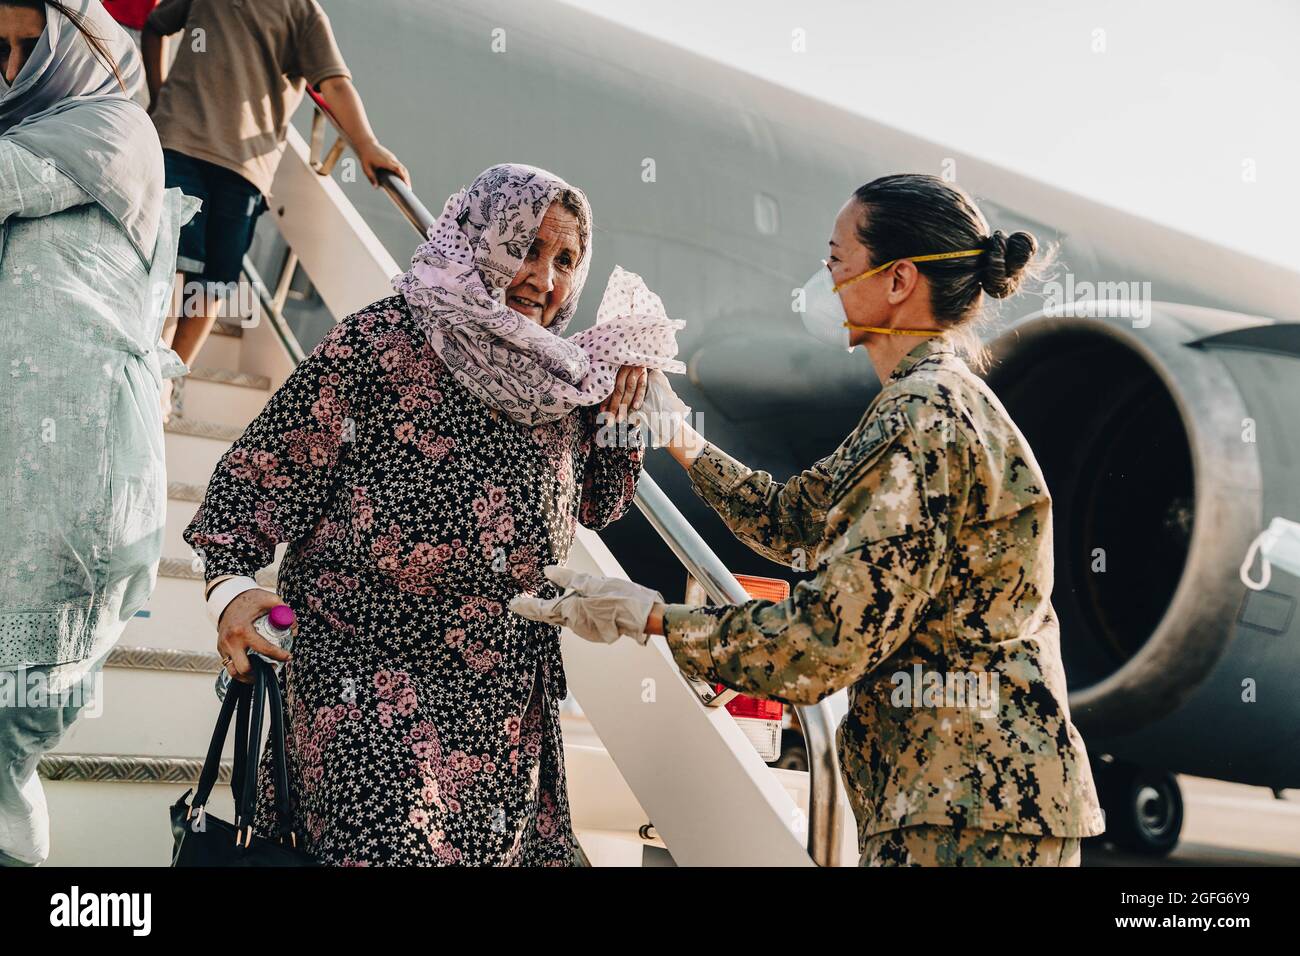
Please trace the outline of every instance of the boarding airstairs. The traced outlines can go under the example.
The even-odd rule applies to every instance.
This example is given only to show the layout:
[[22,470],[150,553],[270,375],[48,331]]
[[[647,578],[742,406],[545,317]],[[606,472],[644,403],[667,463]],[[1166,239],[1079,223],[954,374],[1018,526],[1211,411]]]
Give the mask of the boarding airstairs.
[[[153,598],[128,626],[106,665],[99,702],[41,764],[52,823],[51,865],[167,865],[171,841],[166,809],[197,779],[218,708],[212,685],[220,667],[213,626],[205,615],[201,565],[181,537],[221,456],[303,356],[281,312],[296,269],[304,272],[336,319],[391,293],[390,278],[401,271],[330,175],[345,146],[339,139],[327,153],[322,145],[331,121],[318,99],[310,144],[293,130],[273,187],[272,215],[289,250],[278,278],[266,284],[246,259],[245,279],[259,298],[256,319],[237,326],[218,323],[185,382],[165,438],[169,483],[163,555]],[[567,633],[561,641],[569,685],[577,703],[562,715],[568,781],[575,831],[594,865],[836,865],[857,860],[853,820],[839,782],[831,731],[843,701],[798,709],[808,748],[810,772],[769,768],[711,689],[683,679],[661,637],[642,647],[631,641],[598,647]],[[652,480],[653,454],[638,488],[638,506],[695,579],[715,601],[744,601],[747,594]],[[598,535],[581,527],[569,563],[585,571],[626,576]],[[402,182],[386,175],[382,187],[421,234],[433,220]],[[232,817],[229,787],[219,787],[211,811],[226,820]],[[257,576],[272,589],[283,547],[275,563]],[[222,780],[229,778],[229,747]]]

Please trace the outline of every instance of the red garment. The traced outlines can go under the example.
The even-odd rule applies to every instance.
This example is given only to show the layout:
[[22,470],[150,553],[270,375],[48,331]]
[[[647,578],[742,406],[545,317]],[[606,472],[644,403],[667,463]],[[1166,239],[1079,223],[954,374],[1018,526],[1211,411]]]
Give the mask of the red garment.
[[149,15],[157,4],[158,0],[103,0],[103,5],[109,13],[117,22],[125,27],[138,30],[142,29]]

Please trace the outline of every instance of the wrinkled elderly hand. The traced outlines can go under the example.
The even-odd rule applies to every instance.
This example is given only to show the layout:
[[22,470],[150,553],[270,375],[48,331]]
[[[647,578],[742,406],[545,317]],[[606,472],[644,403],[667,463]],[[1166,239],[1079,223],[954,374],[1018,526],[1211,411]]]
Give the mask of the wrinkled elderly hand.
[[617,372],[613,391],[601,405],[599,410],[613,415],[616,422],[626,421],[629,414],[639,410],[645,397],[648,383],[648,369],[644,367],[625,365]]
[[526,595],[518,595],[509,602],[510,611],[536,621],[567,627],[580,637],[596,643],[613,643],[622,635],[630,636],[644,645],[648,638],[645,630],[648,617],[655,604],[664,602],[661,593],[625,580],[592,575],[555,565],[548,565],[544,570],[546,577],[558,586],[569,589],[561,597],[545,600]]

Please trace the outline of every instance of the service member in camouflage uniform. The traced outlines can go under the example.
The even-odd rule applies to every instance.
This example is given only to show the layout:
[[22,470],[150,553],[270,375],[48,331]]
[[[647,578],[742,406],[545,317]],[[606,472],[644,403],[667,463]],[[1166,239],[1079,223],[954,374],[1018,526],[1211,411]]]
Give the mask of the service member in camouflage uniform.
[[[718,680],[743,692],[800,705],[851,686],[851,707],[837,734],[843,772],[858,823],[863,862],[983,862],[974,855],[994,845],[996,860],[1077,857],[1077,838],[1100,832],[1099,812],[1083,743],[1069,718],[1057,623],[1050,604],[1052,573],[1051,502],[1036,461],[999,402],[940,336],[923,340],[898,365],[859,426],[835,453],[782,485],[708,445],[688,471],[695,489],[747,545],[787,566],[805,557],[817,576],[796,586],[789,600],[720,608],[668,606],[663,621],[670,648],[685,672]],[[963,840],[941,833],[904,833],[923,825],[964,830]],[[1003,831],[1018,838],[992,844],[982,831]],[[1040,848],[1043,839],[1069,841],[1070,848]]]
[[[663,634],[683,671],[754,695],[796,704],[811,704],[842,688],[850,688],[850,709],[836,736],[843,774],[857,820],[861,865],[1078,865],[1080,838],[1102,833],[1103,822],[1083,741],[1070,719],[1056,617],[1050,604],[1053,576],[1051,499],[1037,461],[1000,402],[959,356],[952,341],[979,312],[982,291],[1000,297],[1013,293],[1037,245],[1030,235],[993,233],[965,193],[931,176],[895,176],[873,181],[856,192],[837,220],[828,267],[849,326],[843,345],[865,344],[884,385],[854,431],[835,452],[783,484],[736,461],[683,425],[668,450],[687,468],[695,490],[751,548],[780,563],[816,571],[785,600],[720,607],[654,604],[644,630]],[[600,579],[582,583],[581,594],[600,594]]]

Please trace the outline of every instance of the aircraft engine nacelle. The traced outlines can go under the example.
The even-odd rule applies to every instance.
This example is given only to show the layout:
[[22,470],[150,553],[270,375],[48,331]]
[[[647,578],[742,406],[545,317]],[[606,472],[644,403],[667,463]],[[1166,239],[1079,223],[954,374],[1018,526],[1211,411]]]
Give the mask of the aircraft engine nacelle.
[[1068,316],[1035,314],[995,339],[989,383],[1026,436],[1045,474],[1054,501],[1055,563],[1054,606],[1059,617],[1072,713],[1090,746],[1139,762],[1151,753],[1169,770],[1271,786],[1300,786],[1300,623],[1295,612],[1300,580],[1276,569],[1267,591],[1250,591],[1239,579],[1239,568],[1254,537],[1276,514],[1300,521],[1300,326],[1183,305],[1154,303],[1144,319],[1125,309],[1076,303]]

